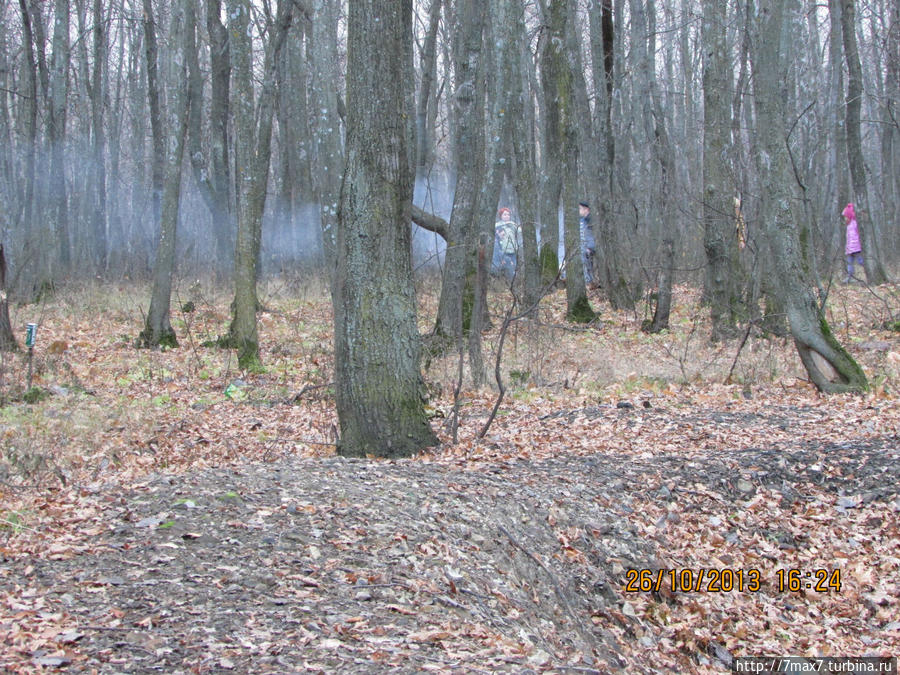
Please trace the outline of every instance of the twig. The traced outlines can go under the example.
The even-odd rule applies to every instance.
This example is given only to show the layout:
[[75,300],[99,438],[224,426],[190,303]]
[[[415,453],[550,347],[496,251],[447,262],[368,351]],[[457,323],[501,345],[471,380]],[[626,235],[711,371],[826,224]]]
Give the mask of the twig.
[[736,353],[727,377],[725,379],[724,384],[730,383],[740,355],[749,337],[754,321],[748,321],[747,328]]
[[304,438],[290,438],[276,437],[269,442],[272,443],[280,442],[303,443],[313,445],[317,445],[338,446],[337,442],[320,441]]
[[92,625],[90,626],[85,626],[78,629],[78,630],[93,631],[99,631],[122,632],[129,632],[133,629],[124,627],[96,626]]
[[553,281],[546,285],[533,304],[525,310],[514,316],[513,312],[518,304],[518,298],[511,284],[510,289],[513,297],[513,301],[506,313],[500,332],[495,362],[495,379],[498,387],[499,393],[489,417],[479,434],[478,438],[483,439],[487,433],[497,413],[505,394],[505,387],[502,380],[501,365],[503,347],[509,326],[513,323],[532,314],[546,295],[555,285],[560,277],[564,264],[559,269]]
[[6,519],[2,519],[3,523],[7,524],[15,529],[22,529],[30,531],[35,533],[39,533],[39,531],[16,522]]
[[595,642],[584,628],[579,618],[553,572],[538,558],[513,537],[507,529],[500,523],[497,528],[509,539],[511,543],[544,571],[550,579],[554,589],[555,593],[566,609],[575,624],[580,635],[586,645],[592,648],[596,646]]
[[511,315],[516,303],[514,302],[507,311],[500,333],[495,362],[495,379],[498,386],[499,393],[489,416],[483,427],[479,433],[478,438],[483,439],[495,418],[506,391],[503,383],[501,371],[501,359],[503,347],[509,326],[512,322]]
[[316,385],[311,385],[307,384],[299,392],[288,400],[292,403],[297,403],[302,397],[307,392],[331,386],[335,384],[332,382]]

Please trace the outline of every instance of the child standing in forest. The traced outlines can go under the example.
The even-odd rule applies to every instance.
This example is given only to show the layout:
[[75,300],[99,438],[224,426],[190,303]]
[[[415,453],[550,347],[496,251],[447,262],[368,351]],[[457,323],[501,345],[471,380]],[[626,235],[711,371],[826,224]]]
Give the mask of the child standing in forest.
[[858,225],[855,214],[854,203],[848,203],[842,212],[845,221],[846,229],[845,250],[847,265],[847,277],[845,283],[850,283],[855,278],[854,269],[855,264],[863,265],[863,260]]
[[499,272],[510,282],[516,274],[519,232],[518,226],[511,218],[510,208],[504,207],[499,210],[500,220],[495,223],[495,256],[499,255],[496,266]]

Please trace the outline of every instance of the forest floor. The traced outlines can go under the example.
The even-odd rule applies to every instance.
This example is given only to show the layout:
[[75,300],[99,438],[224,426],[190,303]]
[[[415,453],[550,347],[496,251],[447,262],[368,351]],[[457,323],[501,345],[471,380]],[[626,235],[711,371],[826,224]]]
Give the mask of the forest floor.
[[[564,324],[562,291],[547,299],[538,317],[511,326],[500,369],[509,389],[484,439],[477,438],[497,398],[496,387],[465,385],[454,403],[458,361],[453,355],[428,363],[429,411],[442,444],[406,461],[351,460],[336,456],[331,314],[326,292],[312,282],[280,281],[264,285],[259,325],[265,373],[239,373],[233,353],[201,346],[227,330],[229,298],[187,283],[175,294],[173,317],[181,348],[152,352],[133,348],[150,292],[139,284],[94,285],[68,290],[43,303],[13,307],[13,326],[39,322],[33,383],[46,397],[25,403],[26,356],[4,354],[0,373],[0,671],[113,673],[476,672],[592,673],[727,672],[736,656],[900,656],[900,334],[882,328],[900,305],[897,288],[834,287],[826,305],[832,329],[869,375],[871,393],[823,397],[808,383],[790,340],[753,334],[711,345],[706,311],[689,288],[677,288],[671,331],[653,336],[640,333],[641,315],[616,312],[596,301],[602,316],[587,328]],[[421,329],[427,331],[436,303],[434,292],[421,291]],[[491,372],[500,321],[484,337]],[[505,295],[492,297],[494,316],[503,317]],[[456,442],[450,425],[459,410]]]

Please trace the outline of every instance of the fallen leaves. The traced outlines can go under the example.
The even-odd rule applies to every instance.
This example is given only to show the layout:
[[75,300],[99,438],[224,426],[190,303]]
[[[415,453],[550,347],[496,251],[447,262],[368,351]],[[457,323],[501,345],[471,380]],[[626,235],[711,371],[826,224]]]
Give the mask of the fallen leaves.
[[[806,381],[790,344],[753,337],[738,360],[733,384],[719,384],[734,360],[733,344],[711,348],[694,328],[702,313],[682,308],[667,336],[643,336],[630,317],[607,310],[596,330],[573,332],[563,327],[561,297],[550,298],[539,321],[516,325],[501,372],[514,382],[485,440],[475,438],[496,398],[489,388],[462,389],[459,443],[449,444],[457,359],[436,360],[425,377],[444,394],[431,400],[432,422],[445,443],[407,463],[347,463],[333,459],[337,425],[333,399],[329,302],[292,302],[260,321],[266,374],[239,373],[229,352],[203,348],[136,353],[126,337],[140,324],[137,311],[75,316],[50,305],[41,331],[46,344],[67,344],[41,361],[36,378],[57,394],[34,406],[8,406],[0,426],[5,456],[33,458],[33,489],[1,484],[0,669],[67,667],[89,658],[118,670],[177,669],[190,659],[201,669],[333,672],[350,659],[422,671],[468,666],[510,670],[596,667],[607,648],[633,672],[720,670],[731,656],[766,653],[897,653],[900,636],[895,610],[900,593],[897,472],[900,462],[897,335],[867,329],[865,297],[860,292],[847,346],[877,380],[872,395],[821,397]],[[764,582],[759,592],[623,592],[623,577],[635,564],[678,569],[758,570]],[[840,592],[779,591],[778,571],[842,570]],[[194,338],[218,335],[228,314],[226,301],[194,314]],[[587,650],[575,636],[580,622],[597,644]],[[500,523],[532,557],[500,535]]]

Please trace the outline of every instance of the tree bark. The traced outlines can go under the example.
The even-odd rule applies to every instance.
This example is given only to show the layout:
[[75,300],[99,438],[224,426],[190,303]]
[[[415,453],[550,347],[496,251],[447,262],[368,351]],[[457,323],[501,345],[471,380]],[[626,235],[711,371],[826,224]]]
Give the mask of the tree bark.
[[411,233],[412,174],[406,124],[401,113],[406,110],[412,79],[411,0],[351,0],[349,8],[348,43],[347,159],[340,199],[336,282],[333,298],[335,319],[336,397],[342,436],[337,451],[346,456],[406,457],[437,442],[426,418],[423,401],[424,387],[419,369],[419,343],[410,253]]
[[311,108],[313,112],[310,119],[314,170],[312,175],[315,197],[319,207],[321,231],[326,267],[330,275],[334,274],[336,262],[337,214],[340,196],[340,185],[344,167],[344,143],[342,129],[343,122],[339,113],[341,106],[338,85],[340,79],[337,30],[340,5],[334,0],[315,0],[309,53],[311,76]]
[[736,196],[733,177],[734,172],[730,164],[732,141],[730,137],[731,123],[732,61],[726,35],[727,5],[719,0],[704,0],[701,36],[703,51],[703,197],[702,208],[704,231],[704,247],[707,261],[706,288],[705,295],[709,302],[712,322],[712,341],[735,336],[736,324],[736,310],[739,303],[739,285],[737,275],[739,247],[735,224],[733,201]]
[[[38,69],[35,55],[34,42],[29,11],[25,0],[19,0],[23,27],[24,54],[26,67],[22,77],[24,81],[23,122],[25,138],[22,199],[20,216],[17,220],[31,233],[37,232],[38,228],[33,227],[34,203],[35,199],[34,191],[36,176],[37,124],[38,85]],[[26,238],[26,251],[36,253],[40,245],[39,238],[31,234]],[[38,286],[39,280],[35,278],[29,280],[33,286]]]
[[150,121],[152,141],[151,175],[152,187],[152,222],[159,223],[164,176],[164,168],[166,153],[163,126],[163,118],[159,76],[159,66],[157,30],[153,16],[152,0],[143,0],[143,17],[148,99],[150,111]]
[[[167,347],[177,347],[177,338],[170,322],[171,289],[175,265],[175,250],[181,191],[182,165],[189,118],[189,100],[187,92],[188,77],[186,58],[191,41],[188,37],[194,26],[186,26],[187,5],[193,0],[184,0],[184,4],[177,7],[173,13],[173,35],[179,35],[178,26],[183,30],[181,67],[176,70],[172,79],[175,83],[169,105],[166,127],[172,129],[172,136],[167,144],[170,150],[166,158],[164,185],[161,200],[158,243],[153,272],[153,280],[150,305],[143,330],[138,341],[140,346],[148,348],[160,346]],[[153,26],[152,15],[145,18],[145,28]],[[149,0],[145,0],[145,11],[149,10]],[[159,114],[164,114],[161,108]]]
[[478,227],[476,222],[478,199],[484,176],[484,91],[483,42],[482,38],[483,16],[486,6],[481,0],[460,0],[457,10],[457,24],[454,37],[454,53],[456,80],[454,103],[458,123],[454,149],[457,168],[457,176],[437,318],[434,334],[439,341],[459,339],[468,328],[473,304],[472,272],[476,266],[474,260]]
[[863,249],[867,282],[871,284],[881,284],[887,282],[887,276],[881,262],[881,254],[878,246],[877,227],[878,220],[870,208],[865,163],[862,150],[860,117],[863,93],[862,76],[855,29],[855,0],[842,0],[841,21],[845,58],[847,62],[848,78],[846,106],[846,124],[848,155],[851,178],[856,205],[856,209]]
[[104,118],[104,65],[107,59],[108,43],[105,32],[105,25],[101,0],[93,0],[93,74],[91,86],[91,100],[93,143],[93,181],[94,185],[92,222],[93,226],[93,262],[96,270],[101,274],[106,270],[108,255],[106,168],[106,126]]
[[592,68],[596,102],[594,112],[596,138],[597,166],[600,175],[596,180],[599,202],[593,206],[595,235],[598,241],[598,259],[595,264],[600,275],[600,282],[606,293],[612,307],[618,310],[633,311],[634,299],[627,273],[623,261],[625,248],[616,229],[621,227],[621,222],[614,217],[613,198],[615,190],[616,152],[616,139],[612,119],[612,113],[616,73],[619,61],[616,57],[617,34],[612,0],[601,0],[590,5],[589,10],[591,38]]
[[[236,236],[230,178],[228,125],[231,65],[226,27],[221,23],[221,0],[207,0],[206,22],[210,48],[210,75],[211,89],[209,113],[208,153],[203,150],[203,82],[197,45],[188,53],[188,96],[190,101],[189,140],[189,154],[194,181],[209,212],[211,220],[215,254],[211,269],[219,276],[226,270],[232,271]],[[196,22],[198,13],[196,5],[191,2],[189,21]]]
[[802,362],[814,386],[827,393],[865,390],[869,387],[863,371],[832,334],[822,311],[818,306],[802,260],[802,253],[794,211],[796,206],[788,155],[786,115],[786,91],[792,55],[790,24],[791,0],[762,0],[759,4],[757,35],[754,45],[755,98],[758,123],[755,156],[762,186],[762,210],[774,261],[778,298],[784,305],[793,338]]
[[68,106],[68,73],[70,57],[69,30],[70,17],[68,0],[55,0],[54,9],[54,27],[52,43],[53,50],[50,67],[50,107],[48,137],[50,161],[50,211],[58,247],[59,263],[63,271],[69,273],[72,260],[69,226],[67,188],[65,173],[65,154],[66,122]]
[[[579,86],[575,75],[581,76],[580,87],[584,89],[579,46],[567,40],[567,36],[574,34],[574,4],[569,0],[551,0],[546,15],[548,30],[542,45],[541,70],[545,120],[545,150],[550,165],[558,168],[562,189],[566,279],[567,319],[576,322],[589,322],[596,316],[590,305],[586,291],[577,203],[583,199],[578,178],[578,160],[581,150],[590,152],[591,137],[579,138],[579,123],[577,119],[576,90]],[[548,204],[553,212],[553,222],[556,223],[554,206],[560,202],[551,199]]]
[[432,129],[429,124],[429,108],[434,107],[436,102],[432,103],[433,85],[435,77],[437,36],[442,4],[442,0],[431,0],[431,5],[429,11],[429,26],[425,38],[421,59],[421,85],[416,108],[416,180],[424,178],[433,155]]
[[19,348],[14,336],[9,316],[9,305],[7,291],[7,267],[3,243],[0,243],[0,351],[7,352],[16,352]]
[[250,32],[252,4],[249,0],[229,0],[229,31],[231,55],[234,69],[233,108],[235,115],[235,175],[237,187],[237,239],[235,253],[235,289],[234,310],[230,336],[237,350],[239,367],[251,370],[260,368],[256,314],[258,305],[257,282],[262,223],[270,165],[272,128],[275,100],[274,87],[275,67],[292,20],[294,3],[289,0],[279,0],[275,25],[271,26],[264,64],[264,78],[257,101],[252,84],[252,42]]

